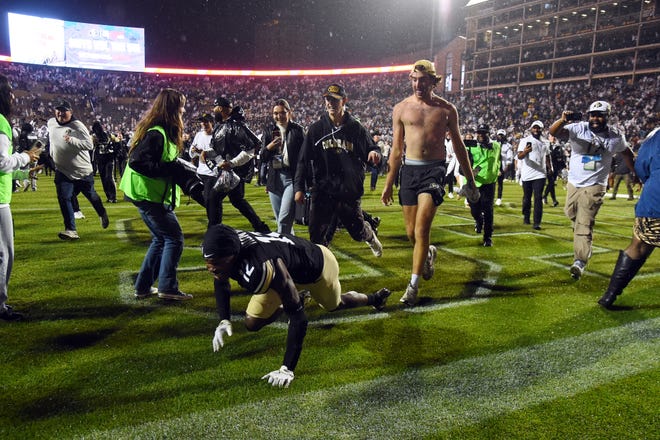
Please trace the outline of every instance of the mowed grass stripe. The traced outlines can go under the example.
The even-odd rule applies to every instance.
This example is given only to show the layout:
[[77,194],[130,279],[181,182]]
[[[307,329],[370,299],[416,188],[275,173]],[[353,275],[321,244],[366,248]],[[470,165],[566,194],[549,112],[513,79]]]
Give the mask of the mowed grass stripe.
[[573,337],[499,353],[470,358],[432,368],[413,370],[364,382],[295,395],[296,381],[289,390],[272,389],[275,399],[241,405],[218,411],[206,411],[108,431],[93,431],[83,437],[89,439],[144,438],[298,438],[303,432],[306,439],[351,438],[418,438],[475,425],[490,418],[501,416],[554,400],[574,396],[604,384],[658,368],[660,364],[660,317]]

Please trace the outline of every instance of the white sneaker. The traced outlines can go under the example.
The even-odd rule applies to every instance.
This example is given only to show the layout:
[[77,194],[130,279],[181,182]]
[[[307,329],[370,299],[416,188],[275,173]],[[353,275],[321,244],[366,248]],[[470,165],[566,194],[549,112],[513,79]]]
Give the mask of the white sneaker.
[[85,217],[82,211],[75,211],[74,214],[74,218],[77,219],[84,219]]
[[453,192],[450,192],[447,194],[448,198],[453,199],[454,197],[454,196]]
[[401,296],[400,302],[406,304],[404,305],[413,306],[417,302],[417,298],[418,288],[413,286],[409,284],[407,287],[406,291],[402,297]]
[[382,255],[382,249],[383,251],[382,245],[375,234],[374,233],[372,240],[368,241],[367,242],[367,243],[371,250],[375,257],[381,257]]
[[502,202],[502,200],[498,198],[495,203],[496,206],[501,206]]
[[576,280],[580,279],[584,271],[586,264],[584,261],[580,260],[575,260],[569,271],[570,271],[571,277]]
[[193,295],[189,294],[179,291],[170,293],[162,292],[158,291],[157,296],[158,294],[158,298],[164,299],[168,300],[181,301],[189,300],[193,298]]
[[158,291],[156,287],[150,287],[149,291],[147,292],[140,292],[134,291],[134,295],[136,299],[144,299],[149,297],[158,293]]
[[79,239],[79,236],[75,230],[65,230],[58,233],[58,237],[63,240],[75,240]]
[[437,249],[434,245],[430,245],[427,257],[425,261],[423,269],[422,276],[424,280],[428,280],[432,278],[434,274],[434,261],[436,257],[437,253]]

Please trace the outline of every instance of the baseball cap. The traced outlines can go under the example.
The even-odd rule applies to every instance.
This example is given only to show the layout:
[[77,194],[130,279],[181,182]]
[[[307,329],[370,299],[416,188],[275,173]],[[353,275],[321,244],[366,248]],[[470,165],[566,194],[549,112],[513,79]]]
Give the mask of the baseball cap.
[[207,113],[202,113],[197,119],[198,121],[203,122],[213,122],[215,117]]
[[213,106],[227,107],[231,107],[231,103],[227,98],[223,97],[220,96],[215,99],[213,104],[215,105]]
[[489,133],[490,131],[490,127],[486,124],[479,124],[476,130],[477,133]]
[[531,125],[530,128],[537,126],[542,129],[544,128],[544,124],[540,121],[536,120],[538,121],[534,121]]
[[66,100],[61,100],[57,102],[54,108],[57,110],[68,111],[72,111],[72,107],[70,103]]
[[221,224],[217,224],[209,227],[204,237],[202,249],[203,258],[207,259],[212,258],[221,258],[226,256],[238,254],[240,250],[240,240],[237,231],[227,225]]
[[604,113],[609,116],[611,109],[611,108],[610,104],[604,101],[594,101],[590,106],[588,110],[588,113],[597,112]]
[[431,61],[427,60],[420,60],[415,62],[411,71],[411,73],[416,72],[425,73],[435,78],[436,77],[436,73],[434,65]]
[[330,96],[340,100],[347,97],[346,93],[344,89],[341,85],[333,83],[326,88],[323,94],[323,97]]
[[496,133],[497,135],[501,135],[506,136],[506,131],[503,129],[498,129]]

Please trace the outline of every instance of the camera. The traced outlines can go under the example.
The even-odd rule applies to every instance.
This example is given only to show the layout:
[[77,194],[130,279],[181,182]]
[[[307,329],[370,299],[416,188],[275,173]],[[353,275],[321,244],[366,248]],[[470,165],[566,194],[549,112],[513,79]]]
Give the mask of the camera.
[[566,115],[566,120],[570,122],[579,121],[583,120],[582,119],[582,113],[580,112],[571,112],[571,113]]
[[176,164],[173,168],[173,177],[174,183],[180,187],[184,193],[203,206],[205,206],[203,195],[203,183],[197,174],[195,166],[191,163],[179,158],[173,163]]

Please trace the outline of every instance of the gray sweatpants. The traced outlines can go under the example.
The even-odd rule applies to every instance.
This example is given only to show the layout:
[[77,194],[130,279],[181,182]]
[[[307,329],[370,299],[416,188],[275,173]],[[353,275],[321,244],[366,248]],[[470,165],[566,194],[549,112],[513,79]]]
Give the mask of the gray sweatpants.
[[7,297],[7,290],[14,259],[14,245],[13,224],[11,212],[9,205],[0,207],[0,310],[4,310]]

